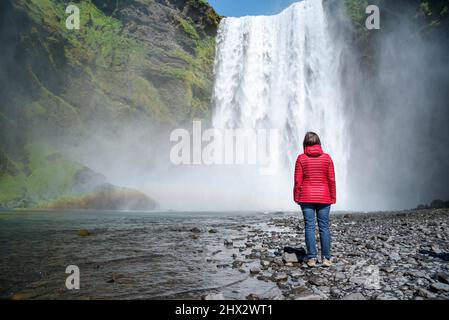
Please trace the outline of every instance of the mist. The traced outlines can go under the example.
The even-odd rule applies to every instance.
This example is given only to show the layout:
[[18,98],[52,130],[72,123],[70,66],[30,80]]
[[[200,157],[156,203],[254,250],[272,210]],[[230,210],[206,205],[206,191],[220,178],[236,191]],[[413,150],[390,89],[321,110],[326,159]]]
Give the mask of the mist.
[[[449,117],[448,99],[449,69],[447,63],[448,54],[447,37],[443,32],[420,32],[423,27],[418,25],[416,8],[410,2],[402,1],[394,5],[380,4],[381,20],[381,30],[374,30],[369,32],[378,32],[372,37],[369,50],[376,61],[370,66],[364,66],[354,53],[354,47],[346,46],[343,77],[346,113],[351,124],[349,128],[349,138],[350,156],[348,164],[348,185],[350,197],[347,204],[348,208],[360,210],[378,210],[410,208],[422,203],[429,203],[434,199],[447,199],[449,195],[448,181],[449,175],[447,160],[449,153],[448,145],[449,133],[447,125]],[[344,29],[346,18],[340,13],[336,17],[338,26]]]

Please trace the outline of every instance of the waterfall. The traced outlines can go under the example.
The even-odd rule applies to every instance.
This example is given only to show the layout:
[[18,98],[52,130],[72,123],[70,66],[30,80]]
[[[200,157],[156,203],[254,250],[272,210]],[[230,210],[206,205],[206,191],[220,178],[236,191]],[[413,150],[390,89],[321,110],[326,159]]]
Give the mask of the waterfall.
[[[298,154],[302,152],[302,139],[307,131],[313,131],[319,134],[324,150],[333,157],[336,172],[338,207],[345,207],[347,164],[350,152],[347,137],[347,120],[343,111],[343,99],[339,81],[341,48],[331,36],[322,2],[317,0],[306,0],[294,4],[279,14],[272,16],[250,16],[238,18],[226,18],[221,22],[218,33],[215,66],[215,84],[212,101],[214,106],[213,127],[218,128],[257,130],[262,129],[277,129],[280,134],[280,141],[275,149],[270,150],[270,156],[281,164],[276,182],[262,186],[268,194],[281,190],[290,191],[283,196],[282,203],[273,203],[273,207],[291,203],[291,190],[293,183],[294,164]],[[254,191],[261,187],[254,186]]]

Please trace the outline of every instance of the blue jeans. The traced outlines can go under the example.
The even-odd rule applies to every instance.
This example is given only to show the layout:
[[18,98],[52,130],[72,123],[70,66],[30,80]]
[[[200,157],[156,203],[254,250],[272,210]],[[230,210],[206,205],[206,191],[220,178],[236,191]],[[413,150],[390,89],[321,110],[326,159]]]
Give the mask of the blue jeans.
[[331,246],[331,238],[330,234],[329,225],[330,205],[323,204],[305,203],[300,204],[303,213],[305,224],[305,238],[307,250],[307,259],[315,259],[317,255],[315,232],[316,227],[315,216],[317,217],[320,237],[321,251],[322,258],[331,259],[331,254],[330,250]]

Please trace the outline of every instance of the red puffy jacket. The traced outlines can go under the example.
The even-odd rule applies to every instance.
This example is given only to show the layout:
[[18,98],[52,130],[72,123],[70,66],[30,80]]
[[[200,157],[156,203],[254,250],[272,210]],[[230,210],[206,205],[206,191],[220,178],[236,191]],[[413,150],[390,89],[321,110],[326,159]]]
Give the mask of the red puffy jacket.
[[331,204],[336,204],[336,185],[333,161],[329,155],[325,153],[324,154],[320,144],[305,147],[304,154],[299,155],[297,159],[295,168],[294,195],[294,201],[297,203],[308,203]]

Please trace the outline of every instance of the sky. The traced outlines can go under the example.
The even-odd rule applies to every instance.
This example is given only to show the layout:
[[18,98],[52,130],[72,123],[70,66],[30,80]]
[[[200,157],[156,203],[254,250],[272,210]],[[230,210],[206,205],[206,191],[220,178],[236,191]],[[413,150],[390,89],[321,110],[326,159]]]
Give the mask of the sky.
[[248,15],[271,15],[276,14],[280,12],[284,9],[291,5],[293,3],[301,0],[208,0],[209,2],[220,15],[231,17],[236,17]]

